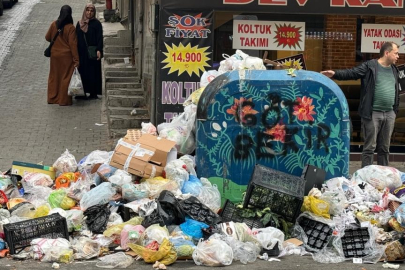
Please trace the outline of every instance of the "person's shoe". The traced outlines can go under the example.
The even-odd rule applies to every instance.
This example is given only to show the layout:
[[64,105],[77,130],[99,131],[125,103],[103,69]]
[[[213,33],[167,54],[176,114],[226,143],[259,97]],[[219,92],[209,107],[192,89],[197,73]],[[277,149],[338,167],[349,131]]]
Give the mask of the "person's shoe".
[[90,99],[98,99],[98,96],[96,95],[91,95],[87,98]]
[[80,100],[86,100],[89,98],[86,96],[75,96],[75,99]]

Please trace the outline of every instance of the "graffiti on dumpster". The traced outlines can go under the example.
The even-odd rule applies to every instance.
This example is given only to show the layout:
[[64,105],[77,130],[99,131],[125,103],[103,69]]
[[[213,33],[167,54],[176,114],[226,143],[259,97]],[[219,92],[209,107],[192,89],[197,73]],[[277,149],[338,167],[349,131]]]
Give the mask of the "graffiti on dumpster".
[[[198,168],[202,168],[202,176],[207,177],[216,177],[229,180],[237,185],[248,185],[253,168],[257,163],[295,175],[301,175],[303,168],[308,164],[314,165],[325,170],[329,178],[348,174],[349,136],[349,127],[347,103],[339,100],[337,96],[320,84],[314,84],[301,90],[301,85],[291,80],[286,86],[274,85],[254,85],[246,81],[241,81],[231,86],[227,84],[217,92],[214,99],[210,101],[206,108],[207,113],[206,121],[197,121],[197,151],[196,155]],[[239,89],[234,93],[228,89],[234,86]]]

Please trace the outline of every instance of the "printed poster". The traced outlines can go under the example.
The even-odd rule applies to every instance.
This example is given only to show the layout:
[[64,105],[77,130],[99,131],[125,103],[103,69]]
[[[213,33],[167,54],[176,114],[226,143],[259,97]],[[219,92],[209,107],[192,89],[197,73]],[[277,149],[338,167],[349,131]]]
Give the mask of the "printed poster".
[[157,110],[156,120],[158,124],[165,122],[169,122],[176,116],[184,111],[183,103],[186,101],[190,94],[199,88],[200,78],[204,71],[212,69],[213,31],[213,11],[203,11],[199,12],[180,10],[167,10],[163,9],[161,13],[160,20],[159,61],[159,86],[157,92],[156,108]]
[[405,53],[405,47],[402,45],[405,45],[405,25],[389,24],[362,24],[361,49],[361,53],[379,53],[381,48],[382,44],[388,41],[392,41],[399,45],[399,53]]

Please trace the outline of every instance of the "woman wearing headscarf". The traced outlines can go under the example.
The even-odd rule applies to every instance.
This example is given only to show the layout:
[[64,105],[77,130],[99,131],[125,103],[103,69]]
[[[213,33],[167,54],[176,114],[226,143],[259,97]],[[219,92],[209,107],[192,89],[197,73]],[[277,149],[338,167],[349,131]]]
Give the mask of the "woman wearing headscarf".
[[[82,80],[84,91],[89,94],[89,99],[98,99],[97,95],[102,95],[102,82],[101,59],[103,56],[103,31],[102,26],[99,20],[95,18],[96,10],[94,4],[87,4],[84,10],[81,21],[79,20],[76,26],[76,30],[78,41],[78,49],[80,61],[80,65],[79,70]],[[89,47],[93,48],[95,52],[95,57],[93,60],[89,52]]]
[[55,40],[51,50],[50,65],[50,69],[48,81],[48,87],[47,100],[48,104],[58,104],[62,106],[72,105],[72,97],[68,95],[68,87],[75,67],[79,67],[79,57],[77,47],[77,40],[75,28],[73,24],[72,11],[71,6],[65,5],[61,8],[59,18],[52,23],[45,37],[47,41],[51,42],[54,38],[59,29],[60,31]]

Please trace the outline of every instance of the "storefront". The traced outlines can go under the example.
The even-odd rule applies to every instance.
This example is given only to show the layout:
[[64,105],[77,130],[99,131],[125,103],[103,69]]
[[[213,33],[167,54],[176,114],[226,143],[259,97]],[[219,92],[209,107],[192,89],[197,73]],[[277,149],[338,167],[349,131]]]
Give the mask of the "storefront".
[[[328,1],[310,0],[209,0],[202,1],[193,0],[160,0],[159,32],[158,79],[156,90],[156,123],[168,121],[183,110],[182,105],[189,95],[199,87],[200,77],[205,70],[216,69],[224,55],[233,55],[237,48],[252,56],[262,57],[267,51],[267,59],[274,60],[283,59],[298,55],[295,61],[283,61],[284,65],[318,72],[322,70],[350,68],[366,60],[378,57],[379,48],[384,41],[391,40],[402,46],[405,42],[405,5],[403,0],[332,0]],[[357,107],[359,102],[360,80],[356,81],[336,81],[344,93],[348,101],[352,125],[351,152],[361,152],[362,144],[362,135],[360,129],[360,119],[357,113]],[[400,112],[397,117],[391,148],[391,153],[402,153],[405,145],[405,97],[401,96]],[[405,46],[400,48],[400,58],[397,65],[405,64]],[[391,155],[395,159],[399,155]]]

